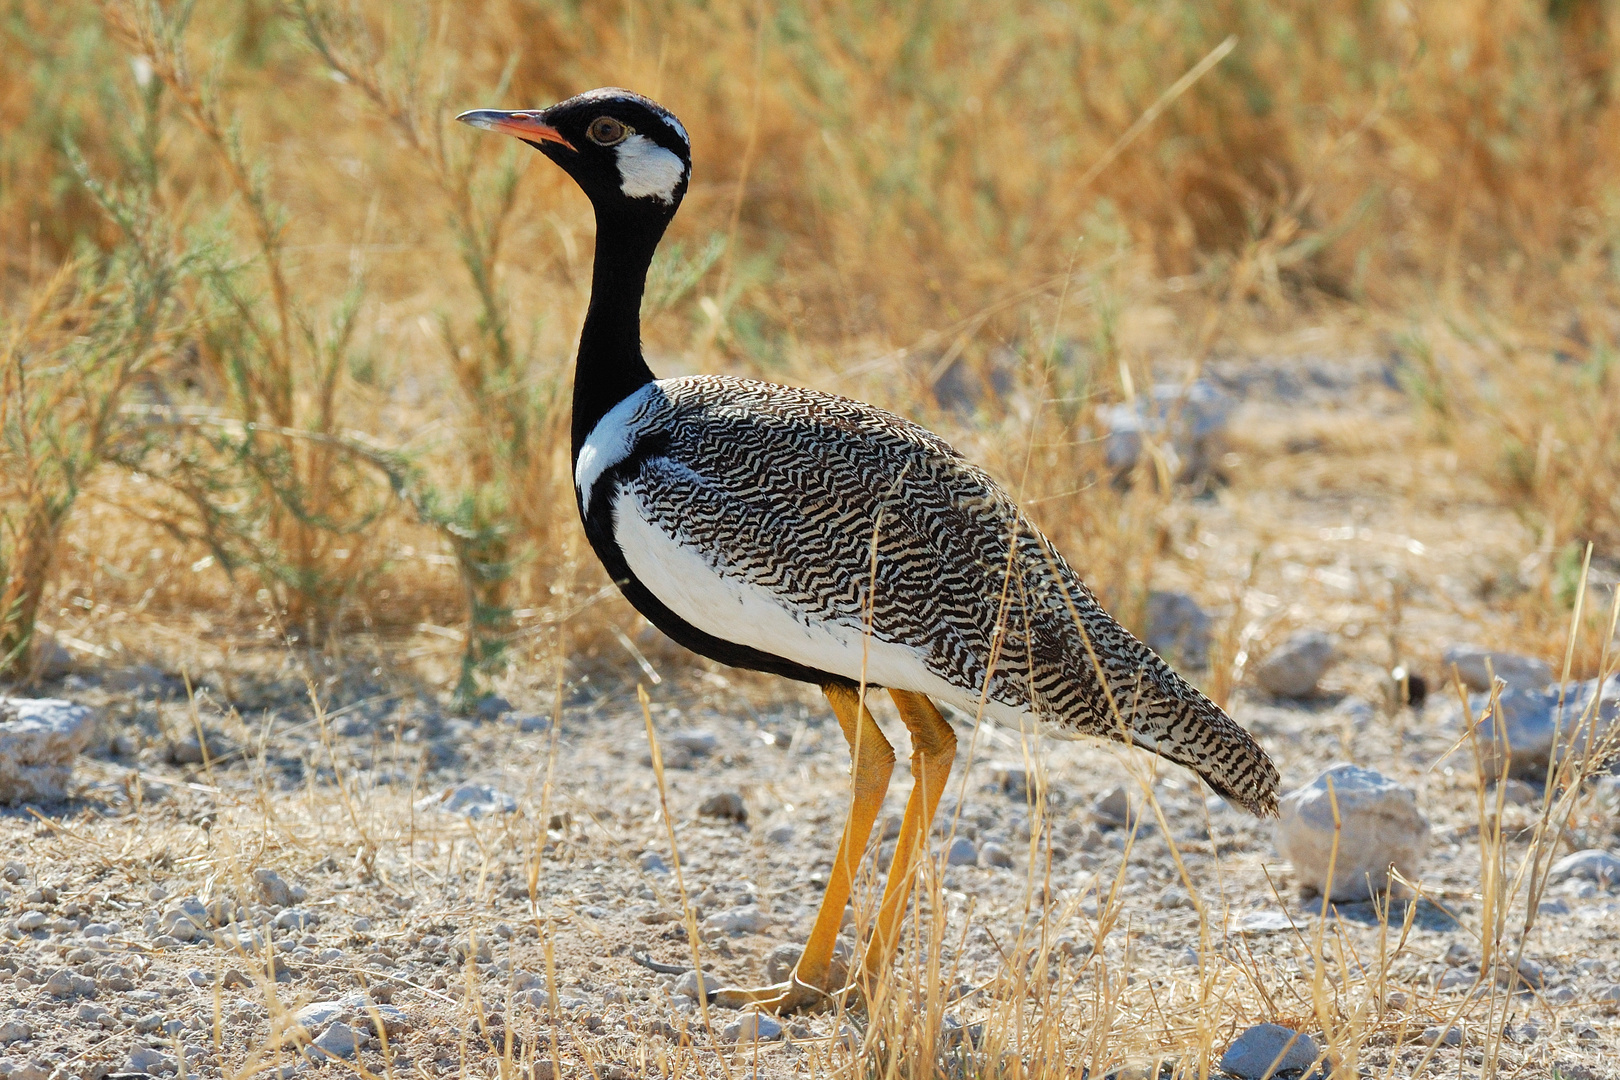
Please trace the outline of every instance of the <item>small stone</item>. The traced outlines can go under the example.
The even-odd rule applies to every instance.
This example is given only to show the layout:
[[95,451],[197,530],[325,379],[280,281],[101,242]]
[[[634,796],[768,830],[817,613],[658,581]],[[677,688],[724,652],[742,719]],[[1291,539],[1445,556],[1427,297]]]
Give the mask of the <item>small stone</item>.
[[474,820],[517,811],[517,803],[513,797],[489,784],[468,781],[447,788],[437,794],[421,800],[416,804],[418,810],[434,809],[449,813],[454,813]]
[[[1429,821],[1418,811],[1414,791],[1371,770],[1340,764],[1323,771],[1309,784],[1285,795],[1280,801],[1276,840],[1279,852],[1293,864],[1301,884],[1325,894],[1335,901],[1366,900],[1388,889],[1392,865],[1406,880],[1416,880],[1429,832]],[[1340,827],[1335,829],[1335,804]]]
[[1541,690],[1553,681],[1552,667],[1542,660],[1511,653],[1495,651],[1472,645],[1452,645],[1442,653],[1443,682],[1449,683],[1453,667],[1465,686],[1471,691],[1488,692],[1491,688],[1491,671],[1509,687],[1531,690]]
[[411,1030],[413,1025],[408,1015],[402,1010],[390,1004],[378,1002],[363,994],[356,994],[343,999],[342,1004],[352,1022],[358,1025],[363,1032],[375,1034],[376,1023],[381,1022],[384,1033],[391,1037]]
[[969,838],[962,836],[958,836],[951,843],[947,852],[947,866],[972,866],[978,863],[978,851],[976,846]]
[[732,1043],[773,1041],[782,1037],[784,1029],[782,1024],[773,1018],[755,1011],[745,1013],[723,1030],[723,1038]]
[[317,919],[314,914],[303,909],[290,907],[277,914],[273,924],[275,928],[285,930],[306,930],[317,924]]
[[793,972],[802,953],[802,947],[794,944],[781,944],[772,949],[765,960],[764,971],[766,982],[770,984],[784,983]]
[[1249,1028],[1236,1039],[1221,1057],[1220,1068],[1244,1080],[1265,1080],[1284,1070],[1303,1070],[1313,1065],[1318,1058],[1318,1048],[1313,1038],[1308,1034],[1275,1024],[1267,1023]]
[[1548,875],[1549,884],[1557,884],[1570,880],[1588,880],[1607,886],[1620,883],[1620,857],[1600,849],[1586,849],[1564,857],[1553,864]]
[[362,1037],[348,1024],[342,1021],[334,1021],[312,1043],[313,1048],[330,1057],[349,1058],[354,1057],[363,1042]]
[[42,929],[49,919],[45,913],[37,911],[26,911],[16,918],[15,924],[18,929],[26,934]]
[[1488,810],[1499,803],[1505,806],[1535,806],[1540,800],[1540,794],[1535,787],[1521,780],[1507,779],[1490,786],[1485,793],[1485,804]]
[[276,871],[265,868],[259,868],[252,871],[261,898],[265,903],[284,908],[289,907],[295,902],[292,893],[292,889]]
[[643,852],[638,859],[638,866],[642,872],[664,874],[669,873],[668,868],[661,856],[654,852]]
[[790,844],[795,839],[795,831],[792,824],[784,822],[776,825],[769,829],[765,835],[766,841],[772,845],[780,847]]
[[1003,794],[1016,799],[1027,800],[1030,794],[1032,777],[1024,764],[1015,762],[996,762],[989,765],[996,786]]
[[534,987],[514,992],[512,998],[514,1005],[526,1007],[539,1011],[549,1010],[551,1003],[550,994],[545,990],[538,987]]
[[1545,984],[1545,968],[1538,962],[1529,958],[1522,958],[1518,967],[1518,979],[1514,979],[1510,971],[1505,965],[1496,969],[1496,980],[1499,985],[1508,985],[1510,982],[1532,988],[1542,988]]
[[705,932],[734,934],[759,932],[769,925],[769,918],[755,905],[746,905],[716,913],[703,921],[702,927]]
[[1123,786],[1116,786],[1098,798],[1091,806],[1090,813],[1094,821],[1103,828],[1126,828],[1130,826],[1134,817],[1127,792]]
[[1331,638],[1322,631],[1308,630],[1295,633],[1282,645],[1270,653],[1255,669],[1255,680],[1262,689],[1276,697],[1303,698],[1314,694],[1321,676],[1334,659],[1335,649]]
[[672,990],[672,994],[696,1000],[701,994],[710,995],[719,987],[719,981],[712,976],[702,975],[696,971],[689,971],[679,977]]
[[692,755],[705,755],[714,751],[718,745],[718,739],[712,731],[687,729],[674,732],[665,739],[666,745],[681,749]]
[[372,924],[370,920],[362,916],[354,919],[351,925],[354,932],[358,934],[370,933],[372,930]]
[[1212,621],[1193,596],[1178,592],[1150,591],[1146,614],[1146,644],[1174,667],[1202,671],[1208,666]]
[[1011,855],[1003,845],[994,841],[987,841],[979,851],[979,861],[984,867],[1005,868],[1012,868],[1014,863]]
[[1176,885],[1171,885],[1162,890],[1157,899],[1156,906],[1162,909],[1181,909],[1193,907],[1191,896],[1183,887]]
[[89,744],[95,726],[91,709],[58,699],[0,699],[0,805],[57,802],[64,798],[75,759]]
[[14,883],[26,880],[29,877],[26,864],[17,860],[7,860],[0,872],[0,877],[7,882]]
[[149,1047],[135,1047],[129,1053],[125,1062],[124,1071],[134,1073],[155,1074],[165,1072],[176,1072],[178,1068],[175,1059]]
[[55,997],[64,998],[83,996],[95,996],[96,986],[94,980],[64,968],[56,971],[46,981],[43,988],[45,992]]
[[1462,1030],[1456,1026],[1447,1027],[1443,1029],[1437,1026],[1429,1026],[1423,1031],[1421,1037],[1422,1041],[1431,1046],[1441,1045],[1455,1047],[1463,1044],[1464,1038]]
[[9,1044],[30,1039],[33,1033],[29,1024],[21,1020],[11,1020],[0,1024],[0,1044]]
[[711,795],[700,804],[698,811],[700,815],[718,818],[740,824],[746,823],[748,814],[745,803],[740,793],[733,791],[727,791]]
[[492,694],[487,694],[479,699],[474,708],[475,713],[480,719],[489,720],[495,720],[513,711],[512,705],[505,698]]
[[132,1026],[135,1031],[140,1034],[148,1034],[156,1031],[162,1026],[163,1020],[162,1015],[155,1013],[150,1013],[135,1020]]

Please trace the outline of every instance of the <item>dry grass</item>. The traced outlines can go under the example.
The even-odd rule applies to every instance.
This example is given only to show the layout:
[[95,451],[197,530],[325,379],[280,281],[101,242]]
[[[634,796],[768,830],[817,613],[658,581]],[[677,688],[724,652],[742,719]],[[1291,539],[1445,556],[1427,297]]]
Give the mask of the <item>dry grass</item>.
[[[1109,484],[1093,409],[1318,328],[1316,351],[1396,355],[1412,411],[1384,425],[1320,418],[1311,432],[1236,432],[1229,496],[1252,507],[1279,489],[1350,501],[1388,480],[1411,503],[1511,510],[1526,537],[1465,614],[1491,643],[1570,658],[1575,675],[1601,671],[1610,636],[1581,576],[1609,584],[1620,571],[1620,402],[1614,371],[1620,122],[1614,14],[1591,0],[1564,3],[1036,5],[662,4],[545,8],[504,0],[463,8],[384,1],[198,4],[21,0],[0,20],[0,568],[0,671],[25,658],[37,617],[78,654],[120,663],[174,653],[227,678],[263,643],[310,642],[338,661],[362,654],[471,696],[515,662],[620,651],[631,618],[587,554],[575,523],[559,407],[589,282],[588,213],[567,180],[523,151],[448,126],[460,108],[544,103],[599,83],[633,86],[669,104],[694,134],[695,181],[650,286],[645,341],[656,371],[731,370],[859,395],[936,427],[1015,489],[1111,608],[1139,629],[1149,587],[1185,586],[1224,611],[1209,689],[1225,701],[1251,653],[1307,618],[1275,575],[1306,528],[1279,521],[1203,554],[1186,495],[1150,477]],[[1032,850],[1031,929],[1009,951],[988,1045],[939,1063],[940,950],[920,947],[875,997],[859,1054],[828,1044],[806,1059],[829,1075],[1011,1074],[1003,1049],[1045,1076],[1153,1047],[1206,1063],[1238,1019],[1283,1016],[1322,1029],[1348,1077],[1362,1049],[1443,1013],[1439,999],[1392,1014],[1384,957],[1344,961],[1344,941],[1300,939],[1315,976],[1303,998],[1279,1006],[1263,973],[1212,953],[1161,1002],[1106,960],[1119,883],[1106,884],[1086,1002],[1060,1002],[1051,943],[1074,914],[1042,891]],[[279,823],[270,799],[237,809],[237,844],[386,854],[403,840],[394,792],[310,795],[298,828]],[[1480,805],[1482,940],[1494,956],[1523,942],[1534,890],[1580,785],[1570,782],[1511,860]],[[1438,649],[1402,596],[1433,581],[1377,577],[1373,560],[1350,565],[1346,622],[1369,623],[1369,665]],[[926,879],[916,945],[939,940],[950,905]],[[1237,44],[1191,83],[1177,85],[1232,34]],[[503,839],[539,857],[545,829]],[[235,874],[254,860],[210,851]]]

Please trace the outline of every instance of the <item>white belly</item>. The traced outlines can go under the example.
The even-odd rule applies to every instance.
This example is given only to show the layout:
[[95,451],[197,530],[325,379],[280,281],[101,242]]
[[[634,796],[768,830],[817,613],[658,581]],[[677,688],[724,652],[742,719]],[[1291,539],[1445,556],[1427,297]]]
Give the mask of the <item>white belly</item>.
[[[747,581],[720,573],[704,555],[683,544],[646,517],[633,491],[619,490],[614,499],[614,534],[630,570],[648,590],[680,618],[706,633],[857,682],[919,692],[977,715],[980,694],[951,684],[929,669],[919,649],[873,638],[858,625],[815,619],[789,608],[777,594]],[[1016,725],[1028,717],[1028,711],[988,701],[984,712],[999,722]]]

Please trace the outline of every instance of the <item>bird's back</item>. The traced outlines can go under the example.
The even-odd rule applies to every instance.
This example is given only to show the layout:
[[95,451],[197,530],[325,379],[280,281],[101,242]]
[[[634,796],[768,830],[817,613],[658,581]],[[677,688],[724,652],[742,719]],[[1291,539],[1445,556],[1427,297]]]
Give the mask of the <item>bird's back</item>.
[[1217,791],[1260,813],[1274,807],[1277,773],[1256,741],[1104,611],[1081,579],[995,482],[936,435],[883,410],[837,395],[722,376],[697,376],[659,381],[623,404],[581,459],[582,496],[589,501],[597,477],[611,471],[614,528],[640,555],[643,583],[710,634],[744,642],[838,676],[932,694],[967,709],[1014,721],[1033,716],[1058,736],[1098,735],[1134,742],[1199,772]]

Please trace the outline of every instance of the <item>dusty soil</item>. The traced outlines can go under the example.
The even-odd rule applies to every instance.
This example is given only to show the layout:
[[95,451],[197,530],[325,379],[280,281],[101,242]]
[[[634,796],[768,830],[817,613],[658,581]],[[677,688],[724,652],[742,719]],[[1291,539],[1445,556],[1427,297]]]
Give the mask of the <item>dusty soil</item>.
[[[569,669],[561,684],[515,674],[485,718],[448,716],[441,700],[380,668],[261,649],[227,678],[202,676],[193,695],[164,666],[76,672],[35,691],[99,707],[104,734],[79,767],[72,801],[0,815],[5,939],[0,940],[0,1068],[16,1080],[175,1072],[206,1077],[342,1067],[401,1077],[532,1067],[535,1076],[834,1075],[882,1051],[883,1026],[839,1010],[790,1018],[780,1039],[734,1042],[724,1033],[739,1017],[676,993],[698,937],[702,965],[722,982],[763,983],[773,948],[804,941],[831,859],[847,798],[847,751],[829,710],[813,690],[699,666],[631,628],[656,684],[630,655]],[[945,1075],[980,1075],[1016,1059],[1093,1073],[1144,1054],[1167,1053],[1198,1076],[1246,1026],[1270,1020],[1302,1027],[1332,1046],[1343,1075],[1620,1077],[1620,893],[1577,881],[1543,895],[1523,955],[1540,965],[1540,986],[1511,993],[1493,977],[1485,943],[1498,916],[1516,945],[1527,889],[1509,887],[1499,912],[1472,770],[1447,755],[1461,732],[1441,690],[1420,710],[1394,707],[1385,688],[1393,657],[1439,680],[1436,657],[1449,642],[1500,639],[1493,591],[1533,554],[1522,526],[1480,496],[1458,495],[1443,451],[1420,447],[1394,382],[1376,359],[1287,356],[1216,374],[1240,400],[1229,464],[1242,483],[1176,506],[1174,537],[1185,549],[1159,586],[1191,588],[1220,614],[1242,614],[1242,644],[1257,655],[1295,626],[1332,631],[1343,654],[1311,701],[1281,702],[1240,687],[1230,708],[1274,753],[1289,789],[1337,760],[1366,765],[1412,786],[1433,827],[1418,902],[1329,906],[1301,894],[1265,825],[1211,797],[1190,774],[1110,745],[1056,742],[955,716],[962,745],[933,849],[967,840],[976,862],[930,871],[892,989],[930,1017]],[[1610,777],[1588,784],[1551,852],[1616,847],[1617,788]],[[680,864],[672,851],[636,684],[648,684]],[[357,1038],[354,1062],[321,1063],[306,1045],[339,1018]],[[885,699],[877,715],[901,753],[886,811],[897,820],[909,787],[904,732]],[[848,935],[864,927],[889,851],[875,841]],[[1140,824],[1121,828],[1094,809],[1100,796],[1123,785]],[[484,812],[468,817],[436,797],[467,782]],[[1530,850],[1527,834],[1506,842],[1500,861],[1511,877]],[[320,1001],[337,1007],[299,1031],[291,1014]],[[1540,807],[1514,807],[1510,831],[1529,827]],[[1429,1045],[1424,1032],[1454,1027],[1456,1044]],[[1249,565],[1256,567],[1240,594],[1226,587]]]

